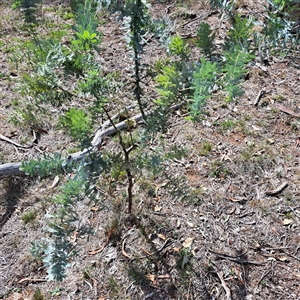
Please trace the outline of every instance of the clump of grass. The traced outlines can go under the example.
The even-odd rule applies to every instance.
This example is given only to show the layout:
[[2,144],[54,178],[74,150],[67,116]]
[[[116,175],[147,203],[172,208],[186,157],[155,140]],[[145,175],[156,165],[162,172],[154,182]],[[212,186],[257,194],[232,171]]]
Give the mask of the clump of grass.
[[221,127],[223,131],[231,130],[235,128],[236,126],[236,121],[229,119],[221,123]]
[[218,160],[213,162],[212,161],[211,167],[211,171],[210,176],[215,178],[224,179],[227,175],[228,174],[228,170],[225,166],[224,162]]
[[32,300],[44,300],[46,299],[40,290],[38,290],[40,289],[36,290],[32,297]]
[[31,210],[33,211],[29,211],[23,214],[21,218],[24,223],[26,224],[31,223],[35,220],[37,216],[37,211],[35,210]]
[[212,150],[212,146],[210,142],[206,141],[204,141],[201,145],[200,149],[198,153],[199,153],[199,155],[203,156],[207,156]]

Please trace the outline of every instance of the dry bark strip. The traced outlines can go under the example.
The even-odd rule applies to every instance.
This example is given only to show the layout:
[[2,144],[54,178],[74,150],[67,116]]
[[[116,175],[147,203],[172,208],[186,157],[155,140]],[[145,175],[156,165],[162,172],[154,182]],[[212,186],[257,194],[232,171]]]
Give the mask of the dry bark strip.
[[284,190],[288,185],[288,184],[289,183],[285,182],[277,188],[273,190],[267,191],[266,194],[268,196],[273,196],[278,194]]
[[282,105],[274,105],[275,108],[285,113],[298,118],[300,117],[300,114],[299,114],[295,112],[289,108],[286,107]]
[[[106,121],[97,131],[91,143],[91,147],[75,153],[71,154],[68,158],[68,160],[73,161],[78,161],[91,154],[99,149],[102,143],[104,137],[113,135],[118,132],[128,127],[128,125],[133,126],[129,124],[135,124],[139,123],[143,121],[143,117],[141,113],[128,119],[118,123],[113,126],[109,126],[111,125],[109,121]],[[0,176],[21,175],[25,175],[24,171],[20,169],[21,162],[17,162],[15,163],[9,163],[0,165]],[[173,111],[182,106],[180,104],[170,107],[170,111]],[[153,109],[145,112],[145,116],[148,116],[154,113]]]

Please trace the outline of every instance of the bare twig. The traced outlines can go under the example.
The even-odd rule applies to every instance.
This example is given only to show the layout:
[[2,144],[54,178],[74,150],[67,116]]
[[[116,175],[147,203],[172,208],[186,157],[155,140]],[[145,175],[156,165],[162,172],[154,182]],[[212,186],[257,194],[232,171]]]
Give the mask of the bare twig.
[[230,300],[232,299],[231,295],[231,291],[226,284],[224,278],[223,280],[223,276],[221,272],[216,271],[217,274],[221,282],[221,284],[224,289],[226,293],[226,300]]
[[89,251],[88,254],[90,255],[94,255],[100,252],[105,248],[108,243],[111,236],[116,229],[117,228],[113,228],[108,232],[107,237],[105,243],[99,248],[92,251]]
[[27,281],[32,282],[46,282],[47,280],[43,278],[32,278],[26,277],[28,278],[24,278],[18,281],[17,283],[20,283],[18,284],[25,282],[29,282]]
[[265,91],[264,90],[260,90],[253,104],[255,105],[253,106],[257,106],[261,98],[265,93]]
[[257,283],[257,286],[259,286],[259,285],[263,279],[265,277],[272,271],[272,267],[271,269],[267,270],[261,277]]
[[300,116],[300,114],[299,114],[288,108],[282,105],[274,105],[275,108],[280,110],[281,111],[285,113],[299,118]]
[[[232,256],[225,254],[219,253],[212,250],[209,250],[210,252],[220,258],[229,260],[243,265],[246,264],[258,265],[262,265],[263,264],[255,261],[252,261],[244,259],[237,257]],[[240,256],[242,256],[241,254]]]
[[33,145],[29,146],[24,146],[17,143],[1,134],[0,135],[0,139],[7,142],[12,144],[16,146],[16,147],[28,149],[33,147]]
[[157,250],[152,253],[149,253],[145,251],[145,250],[143,251],[147,253],[147,256],[144,256],[138,257],[138,259],[147,258],[147,257],[159,254],[166,246],[171,240],[170,239],[166,239],[166,240],[162,246]]
[[285,254],[297,260],[298,261],[300,261],[300,259],[296,256],[286,251],[284,251]]
[[271,190],[266,192],[266,195],[271,196],[277,195],[278,194],[284,190],[288,185],[288,184],[289,183],[285,182],[277,188],[273,190]]

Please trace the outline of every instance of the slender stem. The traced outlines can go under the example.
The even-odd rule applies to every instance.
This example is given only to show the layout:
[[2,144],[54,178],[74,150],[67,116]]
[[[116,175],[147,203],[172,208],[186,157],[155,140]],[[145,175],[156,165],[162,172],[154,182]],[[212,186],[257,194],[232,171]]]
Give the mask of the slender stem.
[[128,213],[131,213],[132,211],[133,195],[133,191],[132,193],[134,183],[133,178],[130,167],[130,152],[134,149],[134,145],[127,149],[126,148],[123,141],[120,130],[118,130],[112,118],[105,107],[103,105],[103,109],[107,117],[114,128],[118,133],[119,141],[120,144],[124,154],[124,158],[125,168],[126,173],[128,182],[127,190],[128,202]]
[[130,169],[129,160],[129,153],[131,153],[127,150],[125,150],[124,155],[125,157],[126,171],[128,182],[127,190],[128,202],[128,213],[131,213],[132,209],[133,197],[133,191],[132,193],[133,188],[133,184],[134,184],[133,180],[133,176]]

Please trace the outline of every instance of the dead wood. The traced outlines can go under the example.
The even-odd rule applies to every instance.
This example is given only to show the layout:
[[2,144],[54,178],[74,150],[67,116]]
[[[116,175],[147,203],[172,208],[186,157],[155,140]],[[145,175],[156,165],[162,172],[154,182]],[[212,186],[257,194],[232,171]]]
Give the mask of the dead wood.
[[264,90],[260,90],[254,102],[254,106],[257,106],[260,101],[261,97],[265,94],[265,91]]
[[27,146],[21,145],[6,137],[1,134],[0,135],[0,139],[7,142],[12,144],[16,146],[16,147],[28,149],[28,148],[32,148],[33,146],[34,145]]
[[[143,122],[143,117],[141,113],[130,118],[118,123],[113,126],[108,126],[112,123],[109,121],[104,122],[102,126],[98,129],[91,143],[91,147],[75,153],[71,154],[68,158],[69,161],[78,161],[91,154],[99,149],[102,143],[104,137],[113,135],[118,132],[128,127],[128,125],[133,126],[130,124],[137,124]],[[24,171],[20,169],[22,162],[18,162],[14,163],[8,163],[0,165],[0,176],[25,175]],[[179,104],[171,107],[169,111],[173,111],[182,106]],[[145,112],[145,116],[148,116],[154,113],[153,109]],[[116,116],[120,114],[119,112]],[[131,107],[127,108],[130,109]]]
[[285,182],[277,188],[273,190],[269,191],[266,192],[266,195],[271,196],[277,195],[278,194],[284,190],[288,185],[288,184],[289,183]]
[[239,264],[245,265],[246,264],[258,265],[262,265],[262,263],[254,261],[247,260],[239,257],[237,256],[232,256],[225,254],[219,253],[212,250],[209,250],[211,253],[215,255],[219,258],[229,260],[235,262]]

